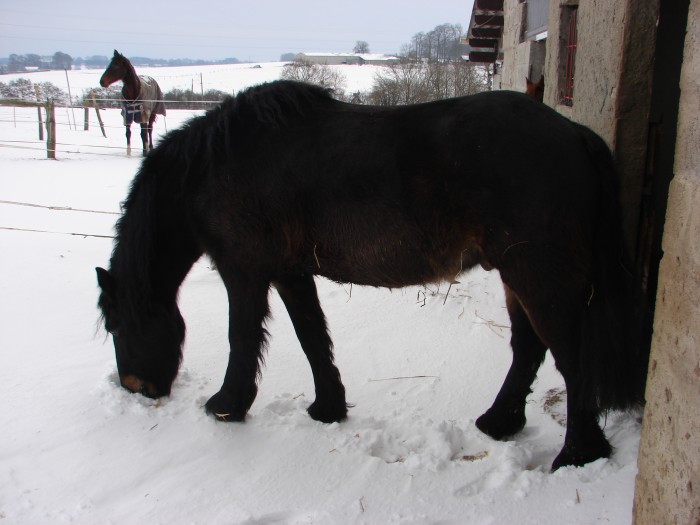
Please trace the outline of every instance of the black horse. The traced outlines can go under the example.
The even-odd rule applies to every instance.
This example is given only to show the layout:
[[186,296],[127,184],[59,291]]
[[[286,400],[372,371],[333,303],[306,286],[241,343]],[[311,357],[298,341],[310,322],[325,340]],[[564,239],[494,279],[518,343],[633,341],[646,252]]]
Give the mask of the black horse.
[[100,79],[100,85],[105,88],[118,81],[123,81],[122,91],[124,124],[126,128],[127,152],[131,154],[131,126],[132,122],[140,123],[143,152],[144,156],[149,149],[153,149],[152,134],[155,121],[158,114],[165,116],[166,112],[161,89],[157,83],[151,76],[137,75],[133,66],[127,58],[115,50],[112,60]]
[[293,82],[275,82],[247,90],[169,134],[144,161],[133,183],[120,219],[109,271],[99,268],[100,305],[107,330],[112,333],[121,385],[152,398],[169,395],[180,364],[185,325],[176,303],[178,289],[195,261],[205,252],[214,261],[228,291],[230,357],[222,388],[206,404],[206,410],[222,421],[242,421],[255,398],[266,334],[263,324],[268,314],[268,292],[273,285],[283,300],[314,375],[316,398],[307,411],[314,419],[325,422],[341,421],[347,414],[345,390],[333,361],[332,344],[315,288],[314,274],[339,282],[382,287],[399,287],[452,279],[476,265],[501,272],[512,326],[513,363],[491,408],[477,420],[478,429],[499,440],[517,433],[525,426],[525,401],[548,347],[567,386],[568,423],[564,446],[552,467],[583,464],[610,454],[611,448],[598,424],[599,413],[611,408],[626,409],[642,401],[646,364],[635,323],[632,279],[625,269],[615,172],[609,150],[598,136],[521,93],[497,92],[397,108],[357,106],[334,100],[324,89]]

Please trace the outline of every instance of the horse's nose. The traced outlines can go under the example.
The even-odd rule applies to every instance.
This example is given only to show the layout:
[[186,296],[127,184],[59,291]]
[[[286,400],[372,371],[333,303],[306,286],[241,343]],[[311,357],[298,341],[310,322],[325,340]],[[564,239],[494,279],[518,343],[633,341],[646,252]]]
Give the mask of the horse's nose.
[[139,393],[147,397],[155,399],[160,396],[155,386],[148,382],[144,381],[132,374],[127,374],[129,375],[120,376],[121,385],[132,393]]

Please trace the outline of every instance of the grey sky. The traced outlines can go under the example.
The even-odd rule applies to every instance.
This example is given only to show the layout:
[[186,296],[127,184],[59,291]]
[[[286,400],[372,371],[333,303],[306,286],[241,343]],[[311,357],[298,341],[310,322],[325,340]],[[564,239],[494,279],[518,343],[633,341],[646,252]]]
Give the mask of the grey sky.
[[61,2],[53,0],[0,0],[0,56],[5,57],[12,53],[50,55],[59,50],[72,56],[109,55],[115,48],[128,56],[147,56],[157,58],[184,58],[219,59],[235,57],[241,60],[262,61],[278,60],[284,52],[350,52],[357,40],[367,40],[373,53],[395,53],[416,33],[430,30],[442,23],[461,24],[466,30],[474,0],[298,0],[228,0],[177,2],[162,0],[118,0],[107,2],[80,0]]

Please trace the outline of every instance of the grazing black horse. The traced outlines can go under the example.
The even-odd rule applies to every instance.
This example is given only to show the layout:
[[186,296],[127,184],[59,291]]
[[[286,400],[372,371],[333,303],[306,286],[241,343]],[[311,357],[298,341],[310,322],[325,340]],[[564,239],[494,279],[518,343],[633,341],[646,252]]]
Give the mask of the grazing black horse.
[[476,421],[479,429],[499,440],[517,433],[525,425],[525,401],[548,347],[567,386],[568,423],[564,446],[552,467],[583,464],[610,454],[611,449],[598,423],[599,413],[610,408],[627,408],[642,401],[647,357],[637,343],[630,276],[625,270],[615,174],[609,150],[598,136],[521,93],[496,92],[411,106],[388,108],[352,105],[333,100],[324,89],[282,80],[250,89],[170,133],[144,161],[133,183],[120,219],[109,271],[98,268],[99,302],[107,330],[112,333],[121,385],[152,398],[169,395],[180,364],[185,325],[177,306],[177,291],[195,261],[205,252],[214,261],[228,291],[230,356],[223,386],[206,404],[206,410],[222,421],[242,421],[255,398],[265,340],[269,287],[278,289],[312,369],[317,397],[307,411],[316,421],[333,422],[347,417],[346,398],[314,282],[315,274],[340,282],[381,287],[399,287],[451,279],[476,265],[501,272],[512,328],[513,363],[491,408]]
[[126,129],[127,153],[131,154],[131,124],[135,121],[140,124],[144,156],[149,149],[153,149],[152,133],[154,123],[158,114],[165,116],[166,112],[162,92],[158,84],[152,77],[143,75],[139,76],[128,59],[115,50],[113,58],[100,79],[100,85],[105,88],[118,81],[123,81],[122,96],[124,101],[122,110]]

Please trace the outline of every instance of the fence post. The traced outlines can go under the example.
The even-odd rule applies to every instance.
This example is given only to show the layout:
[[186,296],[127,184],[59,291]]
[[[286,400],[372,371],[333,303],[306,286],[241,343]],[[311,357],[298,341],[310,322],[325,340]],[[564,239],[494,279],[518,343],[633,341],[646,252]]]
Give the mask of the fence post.
[[55,121],[55,108],[53,100],[48,99],[45,106],[47,115],[46,117],[47,137],[47,158],[51,159],[55,159],[56,138],[55,135],[56,130]]
[[89,104],[87,98],[83,97],[84,115],[84,131],[88,131],[89,129]]
[[[37,106],[39,129],[39,140],[44,141],[44,136],[43,123],[41,107]],[[41,102],[40,97],[39,87],[35,84],[34,86],[37,102]]]
[[93,89],[92,91],[91,89],[90,94],[93,104],[98,120],[103,135],[106,139],[106,134],[103,122],[95,99],[94,93]]

